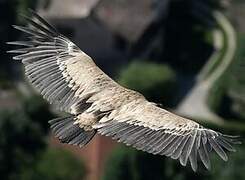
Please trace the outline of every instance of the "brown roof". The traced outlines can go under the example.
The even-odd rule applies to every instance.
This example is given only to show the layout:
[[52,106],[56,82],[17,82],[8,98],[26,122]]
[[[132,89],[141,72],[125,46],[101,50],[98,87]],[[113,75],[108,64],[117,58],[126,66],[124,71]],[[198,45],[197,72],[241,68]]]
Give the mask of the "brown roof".
[[152,0],[101,0],[96,6],[94,10],[94,12],[97,18],[105,24],[111,29],[115,32],[128,40],[132,42],[138,39],[138,38],[149,24],[152,20],[154,15],[154,10],[152,7]]
[[99,0],[52,0],[50,6],[49,4],[48,8],[44,8],[44,6],[45,6],[43,2],[40,3],[39,8],[39,13],[43,16],[49,18],[49,17],[56,18],[80,18],[85,17],[89,15],[91,10],[94,6]]
[[152,7],[152,0],[90,0],[52,0],[48,8],[44,8],[44,4],[40,2],[39,9],[39,13],[46,18],[59,19],[83,18],[89,16],[92,10],[93,10],[95,17],[104,24],[110,29],[117,34],[128,40],[130,42],[136,41],[146,28],[151,22],[153,18],[154,14],[154,10]]

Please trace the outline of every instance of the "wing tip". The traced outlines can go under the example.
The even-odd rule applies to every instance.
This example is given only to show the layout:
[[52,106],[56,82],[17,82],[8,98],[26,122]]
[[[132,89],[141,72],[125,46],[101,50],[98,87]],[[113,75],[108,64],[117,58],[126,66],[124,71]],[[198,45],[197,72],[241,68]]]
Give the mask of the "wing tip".
[[[200,140],[200,146],[196,146],[197,147],[198,154],[192,154],[193,152],[189,154],[185,152],[187,150],[184,150],[186,147],[183,148],[179,157],[175,158],[171,156],[170,157],[174,159],[178,159],[179,159],[180,163],[182,166],[186,166],[187,164],[186,160],[186,156],[188,156],[191,167],[194,172],[197,172],[198,166],[197,162],[200,160],[206,169],[209,171],[211,170],[211,163],[209,155],[211,151],[215,151],[218,156],[224,161],[226,162],[230,159],[229,158],[227,154],[229,152],[236,152],[236,150],[233,145],[240,144],[241,142],[238,138],[241,136],[236,136],[224,135],[220,133],[217,133],[207,129],[203,130],[205,131],[202,130],[199,136],[201,137]],[[183,146],[187,146],[185,143]],[[191,148],[195,148],[195,146],[194,146]],[[198,141],[198,138],[195,140]]]

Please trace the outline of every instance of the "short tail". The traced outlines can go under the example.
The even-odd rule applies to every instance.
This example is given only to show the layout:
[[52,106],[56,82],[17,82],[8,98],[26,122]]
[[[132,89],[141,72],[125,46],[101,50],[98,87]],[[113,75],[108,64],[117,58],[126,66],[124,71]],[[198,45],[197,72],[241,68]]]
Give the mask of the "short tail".
[[54,119],[49,121],[49,123],[51,126],[51,128],[56,137],[63,143],[65,143],[73,145],[77,145],[81,147],[86,145],[92,139],[96,133],[96,130],[86,131],[80,127],[79,126],[78,124],[74,124],[74,117],[72,116],[69,117],[61,118]]

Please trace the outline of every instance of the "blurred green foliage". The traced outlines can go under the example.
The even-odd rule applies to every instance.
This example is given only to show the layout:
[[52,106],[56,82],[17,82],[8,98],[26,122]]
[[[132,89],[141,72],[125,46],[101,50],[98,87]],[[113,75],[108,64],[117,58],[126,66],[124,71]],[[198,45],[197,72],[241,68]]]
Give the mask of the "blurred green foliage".
[[238,34],[237,50],[232,65],[222,76],[218,81],[212,88],[208,99],[208,103],[211,109],[223,117],[229,119],[233,119],[238,121],[242,121],[245,119],[245,115],[244,111],[245,107],[245,79],[243,73],[245,70],[245,43],[245,35],[241,34]]
[[7,73],[6,75],[5,71],[1,71],[0,74],[0,89],[5,90],[7,90],[13,88],[14,85],[13,82],[9,81],[10,80],[6,79]]
[[237,180],[237,179],[241,180],[245,179],[245,173],[243,173],[245,170],[245,158],[244,153],[245,149],[245,145],[243,144],[244,145],[239,145],[237,148],[237,152],[233,153],[231,153],[229,158],[228,162],[223,162],[220,158],[215,155],[212,156],[212,161],[213,165],[211,170],[210,173],[210,180]]
[[84,179],[86,173],[85,168],[85,167],[81,161],[74,157],[71,153],[61,149],[57,149],[49,148],[44,152],[43,152],[39,158],[39,160],[35,162],[34,166],[27,169],[23,169],[23,173],[22,171],[21,174],[20,180],[52,180],[80,180]]
[[27,8],[33,9],[35,8],[38,2],[38,0],[16,0],[17,2],[16,1],[17,7],[17,13],[27,13],[25,12],[29,9]]
[[[2,179],[17,179],[21,169],[25,167],[31,166],[31,165],[36,159],[40,151],[46,147],[45,137],[46,133],[43,128],[38,121],[33,121],[30,115],[26,113],[24,105],[23,109],[21,108],[13,110],[1,110],[0,115],[0,155],[1,153],[0,160],[0,171]],[[41,115],[34,112],[36,111],[31,111],[32,115],[38,116]],[[40,106],[41,110],[44,108]]]
[[32,96],[28,98],[20,98],[21,104],[22,106],[16,109],[10,110],[0,110],[0,172],[1,176],[4,180],[29,179],[66,180],[64,179],[79,180],[85,176],[85,169],[82,162],[78,160],[69,153],[62,150],[51,149],[47,149],[47,144],[46,140],[49,128],[47,121],[53,118],[52,114],[49,110],[46,102],[38,96]]
[[189,166],[185,167],[181,166],[179,162],[163,156],[153,155],[132,149],[124,146],[120,146],[114,150],[110,157],[107,160],[102,180],[123,180],[127,179],[134,180],[163,180],[167,179],[182,180],[190,180],[194,179],[203,180],[230,180],[245,179],[245,174],[240,172],[244,172],[245,168],[245,157],[244,155],[245,145],[241,145],[236,153],[232,153],[230,156],[229,162],[225,162],[220,159],[216,154],[212,154],[211,159],[212,163],[212,167],[211,171],[207,171],[199,162],[199,168],[197,173],[194,173]]
[[150,62],[144,61],[134,61],[127,66],[129,67],[124,68],[119,75],[118,82],[122,85],[126,87],[137,91],[143,94],[148,100],[170,106],[174,103],[172,100],[176,91],[174,90],[177,88],[176,81],[176,77],[175,73],[169,66],[162,64],[158,64]]
[[38,123],[45,135],[47,134],[49,129],[49,125],[46,121],[54,118],[54,116],[50,111],[48,103],[40,96],[35,95],[28,98],[21,98],[22,103],[24,108],[23,111],[31,118],[34,123]]
[[154,155],[123,146],[119,146],[119,147],[115,149],[109,158],[106,163],[104,174],[101,180],[122,180],[126,179],[135,180],[161,180],[168,179],[183,180],[187,180],[196,179],[203,180],[210,177],[205,171],[199,170],[198,175],[197,173],[193,173],[190,167],[182,167],[177,161],[167,158],[163,156]]
[[237,52],[235,58],[235,62],[232,67],[230,74],[230,82],[227,92],[228,90],[228,95],[230,96],[233,101],[232,109],[234,113],[242,119],[244,120],[245,118],[245,78],[244,74],[245,70],[245,34],[238,34],[238,47]]

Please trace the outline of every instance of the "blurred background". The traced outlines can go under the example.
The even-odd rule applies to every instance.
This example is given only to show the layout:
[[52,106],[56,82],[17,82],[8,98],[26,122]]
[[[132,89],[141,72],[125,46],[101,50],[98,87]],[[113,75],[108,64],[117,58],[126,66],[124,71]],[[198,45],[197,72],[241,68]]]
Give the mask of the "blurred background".
[[245,180],[245,143],[237,148],[237,152],[230,154],[228,163],[212,155],[212,169],[209,173],[201,165],[197,173],[193,173],[190,167],[182,167],[177,161],[160,156],[156,156],[138,151],[117,143],[105,137],[96,136],[90,144],[81,149],[77,147],[60,144],[49,131],[48,120],[60,115],[40,97],[26,81],[21,64],[13,61],[6,51],[12,48],[4,43],[22,39],[24,35],[11,28],[12,24],[26,24],[18,13],[27,13],[27,8],[32,8],[54,25],[59,31],[71,39],[85,52],[91,56],[99,67],[121,84],[144,94],[148,100],[161,103],[163,107],[186,117],[194,119],[202,124],[225,133],[244,136],[245,130],[245,0],[68,0],[0,0],[0,97],[0,179],[7,180],[37,180],[41,179],[54,180],[148,180],[189,180],[193,179],[206,180]]

